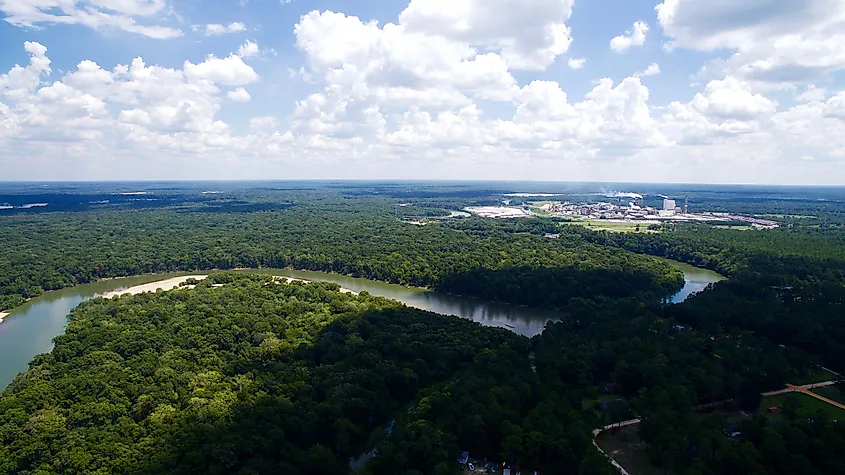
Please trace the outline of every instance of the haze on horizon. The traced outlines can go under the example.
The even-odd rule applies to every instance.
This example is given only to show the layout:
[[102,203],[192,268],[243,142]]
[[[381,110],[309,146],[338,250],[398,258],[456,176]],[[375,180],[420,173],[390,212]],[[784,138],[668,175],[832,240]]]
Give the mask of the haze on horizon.
[[845,0],[763,1],[695,0],[393,0],[352,3],[335,0],[217,0],[197,0],[114,0],[51,2],[0,1],[0,151],[0,180],[391,179],[520,180],[664,183],[845,184],[845,14]]

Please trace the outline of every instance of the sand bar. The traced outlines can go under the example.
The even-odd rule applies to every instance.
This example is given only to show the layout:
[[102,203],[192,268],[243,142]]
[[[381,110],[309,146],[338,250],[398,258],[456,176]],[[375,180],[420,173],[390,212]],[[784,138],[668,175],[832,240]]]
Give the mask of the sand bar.
[[104,298],[112,298],[121,295],[129,294],[132,295],[140,294],[146,292],[154,292],[159,289],[167,291],[179,287],[179,285],[190,279],[201,280],[207,278],[207,275],[189,275],[187,276],[177,277],[155,282],[135,286],[106,293],[101,296]]
[[[285,282],[286,284],[290,284],[294,282],[300,282],[308,284],[313,282],[312,281],[304,279],[280,276],[274,276],[274,280],[277,282]],[[345,288],[341,287],[339,291],[341,293],[347,293],[355,295],[358,295],[359,293],[350,289]]]
[[[183,283],[190,279],[201,280],[207,278],[207,275],[186,275],[188,276],[177,277],[145,284],[134,286],[109,292],[102,295],[103,298],[112,298],[117,296],[129,294],[134,295],[146,292],[154,292],[159,289],[166,291],[177,288]],[[307,284],[313,282],[308,280],[281,276],[273,276],[276,282],[282,282],[288,284],[295,282],[301,282]],[[339,292],[357,295],[359,293],[349,289],[341,288]],[[224,284],[214,284],[213,287],[222,287]],[[194,286],[186,286],[183,288],[191,288]]]

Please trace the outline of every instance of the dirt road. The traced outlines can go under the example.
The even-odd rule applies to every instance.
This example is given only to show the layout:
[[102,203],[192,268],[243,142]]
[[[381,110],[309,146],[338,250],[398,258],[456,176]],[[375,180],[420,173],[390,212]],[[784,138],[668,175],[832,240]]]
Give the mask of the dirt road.
[[[800,386],[788,384],[786,388],[779,390],[761,393],[762,396],[771,396],[793,392],[803,393],[837,407],[845,410],[845,405],[822,396],[813,392],[812,389],[834,385],[837,381],[824,381],[826,382],[814,383]],[[612,429],[630,426],[638,424],[642,421],[638,418],[625,421],[619,423],[611,424],[598,428],[593,431],[593,445],[598,449],[600,453],[608,457],[612,465],[619,470],[620,474],[625,475],[630,475],[615,459],[604,451],[597,443],[597,437],[603,432]],[[718,402],[701,405],[694,408],[696,410],[715,407],[731,401],[720,401]]]

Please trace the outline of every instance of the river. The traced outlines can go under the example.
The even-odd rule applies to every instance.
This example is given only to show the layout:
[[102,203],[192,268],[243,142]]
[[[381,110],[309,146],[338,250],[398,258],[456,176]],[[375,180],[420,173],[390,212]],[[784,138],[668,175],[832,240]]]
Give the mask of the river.
[[[123,278],[103,281],[46,293],[13,310],[0,326],[0,390],[6,387],[19,372],[25,371],[34,356],[52,350],[52,338],[63,333],[66,326],[68,313],[81,302],[108,292],[188,274],[184,273],[175,273]],[[506,328],[528,337],[541,333],[548,320],[556,320],[559,315],[555,312],[521,307],[460,297],[440,292],[368,280],[318,272],[281,269],[248,270],[249,271],[309,280],[329,281],[356,292],[366,291],[371,294],[397,300],[409,306],[442,314],[453,315],[479,322],[487,326]],[[723,279],[718,274],[683,264],[668,261],[685,272],[686,284],[682,290],[672,298],[673,302],[681,301],[694,292],[702,290],[707,284]]]
[[725,277],[711,270],[700,268],[684,263],[668,259],[661,258],[661,259],[684,273],[685,285],[681,290],[669,299],[673,303],[679,303],[684,301],[692,294],[702,291],[710,284],[725,280]]

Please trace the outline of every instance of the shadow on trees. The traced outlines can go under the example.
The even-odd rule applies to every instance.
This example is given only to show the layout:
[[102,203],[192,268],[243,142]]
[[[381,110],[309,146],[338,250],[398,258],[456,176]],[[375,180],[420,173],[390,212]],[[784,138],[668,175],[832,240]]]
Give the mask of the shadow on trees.
[[421,390],[443,382],[471,366],[480,352],[503,347],[512,348],[527,362],[528,339],[504,330],[487,328],[470,321],[407,308],[391,308],[342,317],[326,327],[312,345],[303,345],[279,359],[248,363],[234,369],[234,374],[251,374],[259,382],[260,390],[242,391],[238,400],[224,416],[185,420],[159,441],[155,457],[141,466],[135,473],[283,473],[324,474],[347,473],[349,458],[364,452],[372,435],[379,434],[400,408],[409,404]]
[[683,277],[676,274],[663,275],[645,270],[629,269],[582,269],[562,267],[549,268],[541,267],[520,266],[493,270],[484,268],[478,268],[443,276],[437,285],[438,290],[490,300],[532,307],[559,309],[566,307],[572,299],[585,299],[599,301],[611,299],[625,299],[636,298],[645,301],[656,301],[677,293],[683,286]]

